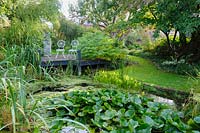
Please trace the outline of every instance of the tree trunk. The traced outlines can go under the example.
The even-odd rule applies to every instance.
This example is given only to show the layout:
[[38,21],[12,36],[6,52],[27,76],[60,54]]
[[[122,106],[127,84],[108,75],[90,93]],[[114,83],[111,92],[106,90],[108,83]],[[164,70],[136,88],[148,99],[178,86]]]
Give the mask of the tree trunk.
[[189,50],[188,48],[189,54],[193,54],[192,55],[190,59],[190,62],[198,62],[200,59],[200,28],[198,28],[198,30],[192,33],[191,42],[190,40],[189,46]]
[[176,38],[177,34],[177,30],[175,30],[175,31],[172,43],[174,44],[172,45],[174,45]]
[[169,38],[169,34],[165,32],[163,32],[165,35],[167,39],[167,44],[170,49],[171,49],[170,39]]
[[179,31],[180,35],[180,38],[179,39],[183,47],[184,46],[187,44],[186,39],[186,35],[184,33],[180,32]]

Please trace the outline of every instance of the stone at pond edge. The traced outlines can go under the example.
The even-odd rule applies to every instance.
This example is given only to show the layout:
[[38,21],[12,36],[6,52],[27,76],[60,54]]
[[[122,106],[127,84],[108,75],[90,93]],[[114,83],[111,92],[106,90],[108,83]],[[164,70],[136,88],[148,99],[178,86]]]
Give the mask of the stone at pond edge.
[[87,131],[80,129],[78,129],[74,127],[68,126],[69,127],[64,127],[61,131],[61,133],[89,133]]

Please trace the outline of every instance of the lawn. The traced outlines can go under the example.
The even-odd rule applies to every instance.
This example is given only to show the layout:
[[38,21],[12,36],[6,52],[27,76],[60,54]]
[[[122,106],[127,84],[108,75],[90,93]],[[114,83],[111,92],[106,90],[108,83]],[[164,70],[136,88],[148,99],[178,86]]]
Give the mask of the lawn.
[[132,56],[131,55],[130,60],[135,62],[134,65],[126,67],[124,70],[125,74],[130,75],[128,76],[133,77],[138,80],[143,82],[152,84],[157,85],[163,87],[171,88],[176,89],[187,91],[190,91],[191,88],[195,88],[197,89],[194,84],[200,80],[195,80],[188,76],[177,75],[177,74],[166,72],[159,69],[149,60],[139,57],[135,56]]

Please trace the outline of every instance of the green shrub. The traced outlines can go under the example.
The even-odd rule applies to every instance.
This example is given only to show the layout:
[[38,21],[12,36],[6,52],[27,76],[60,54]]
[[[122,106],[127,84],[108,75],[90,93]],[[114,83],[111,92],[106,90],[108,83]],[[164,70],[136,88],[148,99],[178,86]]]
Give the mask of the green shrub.
[[81,49],[82,54],[82,58],[85,59],[102,59],[110,61],[116,59],[120,59],[124,57],[125,57],[125,51],[121,50],[119,47],[115,47],[116,44],[115,40],[109,37],[103,33],[101,32],[96,32],[92,33],[91,32],[83,34],[83,36],[78,38],[80,44],[79,47],[80,51]]
[[182,59],[181,60],[177,61],[179,60],[166,61],[162,62],[161,66],[159,66],[165,70],[172,72],[174,72],[178,74],[187,75],[185,74],[197,76],[198,72],[200,68],[198,66],[192,65],[186,62],[186,60]]

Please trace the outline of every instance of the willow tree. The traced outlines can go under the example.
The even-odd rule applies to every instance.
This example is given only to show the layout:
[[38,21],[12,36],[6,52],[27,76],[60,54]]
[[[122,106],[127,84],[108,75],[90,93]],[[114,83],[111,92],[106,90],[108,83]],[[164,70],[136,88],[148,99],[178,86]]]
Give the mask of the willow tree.
[[41,43],[41,39],[43,32],[44,29],[46,28],[44,24],[41,20],[49,21],[53,22],[58,19],[57,18],[59,13],[59,5],[60,7],[58,0],[4,0],[0,1],[0,17],[4,16],[5,17],[9,20],[10,26],[5,28],[4,26],[0,31],[2,33],[0,34],[1,38],[0,41],[3,46],[7,44],[10,45],[18,45],[36,43]]

